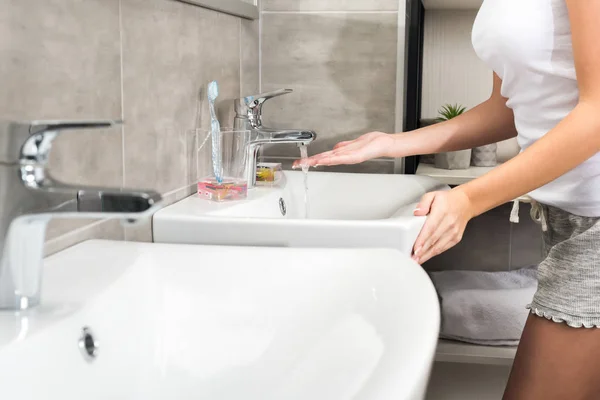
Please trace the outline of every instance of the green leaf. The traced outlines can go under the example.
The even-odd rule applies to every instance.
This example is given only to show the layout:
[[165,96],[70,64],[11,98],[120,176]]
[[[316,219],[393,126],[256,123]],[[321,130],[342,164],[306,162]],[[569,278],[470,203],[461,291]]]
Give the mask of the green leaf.
[[466,111],[466,107],[458,104],[447,104],[442,106],[438,113],[441,116],[437,119],[440,121],[444,121],[449,120],[456,117]]

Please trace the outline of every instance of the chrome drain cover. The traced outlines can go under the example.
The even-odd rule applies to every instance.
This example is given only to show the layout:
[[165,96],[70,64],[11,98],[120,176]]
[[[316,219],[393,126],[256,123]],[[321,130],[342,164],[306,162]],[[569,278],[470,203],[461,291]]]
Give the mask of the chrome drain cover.
[[84,359],[89,362],[93,361],[97,356],[98,348],[98,344],[96,339],[91,331],[87,326],[82,329],[81,335],[78,342],[79,347]]
[[279,205],[280,211],[282,215],[282,216],[286,216],[287,213],[286,204],[283,198],[280,198],[279,201]]

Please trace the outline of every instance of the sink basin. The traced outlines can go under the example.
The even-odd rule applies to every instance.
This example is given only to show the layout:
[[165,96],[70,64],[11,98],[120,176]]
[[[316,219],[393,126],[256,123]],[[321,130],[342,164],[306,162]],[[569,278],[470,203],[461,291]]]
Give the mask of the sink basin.
[[218,244],[287,247],[383,247],[397,249],[408,255],[424,222],[424,217],[413,217],[413,211],[423,194],[436,190],[445,190],[449,187],[428,177],[409,175],[386,175],[310,172],[308,176],[308,187],[309,218],[305,219],[305,207],[304,174],[300,171],[286,171],[284,182],[279,188],[256,188],[249,191],[248,200],[223,203],[210,202],[195,194],[154,214],[153,223],[154,241],[163,243]]
[[[42,306],[22,314],[0,312],[0,369],[2,399],[114,399],[156,399],[267,400],[422,399],[434,355],[439,327],[439,308],[435,291],[425,272],[406,256],[392,249],[320,249],[196,246],[98,241],[88,241],[45,259]],[[92,353],[94,341],[98,343],[94,359],[87,356],[86,347],[77,346],[82,327],[88,327],[87,350]]]

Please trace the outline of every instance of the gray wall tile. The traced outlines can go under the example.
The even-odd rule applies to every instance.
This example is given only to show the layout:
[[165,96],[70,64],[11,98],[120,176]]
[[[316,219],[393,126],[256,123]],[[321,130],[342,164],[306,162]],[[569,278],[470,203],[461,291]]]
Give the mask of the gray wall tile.
[[[354,138],[369,131],[377,130],[392,132],[395,124],[397,29],[397,16],[393,14],[267,14],[263,14],[262,73],[263,91],[285,88],[294,89],[294,93],[271,100],[264,105],[264,122],[275,127],[313,129],[319,134],[318,140],[310,146],[310,152],[314,153],[330,149],[336,142]],[[295,146],[279,146],[265,149],[265,155],[295,156],[299,153]]]
[[511,205],[506,204],[477,217],[470,221],[464,233],[463,239],[458,245],[424,264],[424,268],[430,271],[449,270],[505,271],[509,269],[510,239],[511,228],[509,220]]
[[263,6],[263,10],[268,11],[397,11],[401,0],[262,0]]
[[191,174],[189,162],[186,157],[190,129],[209,126],[206,84],[215,78],[220,84],[220,116],[224,125],[233,119],[231,109],[232,99],[238,97],[240,92],[240,19],[238,18],[182,3],[159,0],[122,0],[124,108],[124,114],[128,124],[125,130],[125,185],[139,187],[153,187],[164,193],[188,185]]
[[523,267],[539,264],[543,259],[543,244],[541,226],[533,221],[530,217],[530,212],[531,206],[527,204],[521,204],[520,215],[520,224],[512,224],[511,229],[511,253],[510,265],[511,269],[517,269]]
[[[54,0],[41,3],[31,0],[6,0],[0,8],[0,57],[3,61],[0,65],[0,108],[3,117],[23,120],[44,119],[76,119],[121,118],[119,0],[100,0],[78,1]],[[104,131],[70,132],[55,140],[50,162],[50,169],[56,178],[75,184],[122,185],[121,130]],[[58,220],[52,222],[47,234],[50,239],[91,222],[86,220],[71,221]]]
[[143,242],[148,243],[153,242],[152,222],[152,218],[145,218],[141,220],[134,222],[136,223],[124,225],[124,240],[136,242]]
[[507,203],[473,219],[468,225],[462,241],[455,247],[424,264],[424,268],[432,271],[453,269],[452,270],[504,271],[538,264],[543,259],[542,250],[541,227],[529,218],[530,205],[521,205],[520,224],[513,224],[509,220],[512,203]]
[[259,85],[259,28],[260,22],[257,20],[252,21],[248,20],[241,20],[241,96],[246,96],[254,94],[258,94],[260,90]]
[[93,239],[124,240],[123,228],[118,220],[107,220],[95,223],[70,232],[46,242],[45,249],[45,256],[51,255],[66,248],[87,240]]
[[[42,3],[32,0],[6,0],[0,8],[0,57],[6,62],[0,63],[0,101],[1,117],[19,119],[126,119],[125,128],[90,132],[71,132],[56,139],[49,167],[56,178],[75,184],[111,186],[130,186],[156,189],[165,195],[167,205],[194,192],[198,164],[201,168],[200,175],[208,173],[210,163],[209,147],[200,152],[201,163],[197,163],[196,128],[209,128],[206,84],[213,79],[219,80],[221,94],[217,107],[222,126],[230,126],[233,119],[232,99],[240,96],[242,75],[246,90],[258,91],[258,23],[169,0],[50,0]],[[123,228],[118,221],[57,219],[50,222],[47,233],[47,254],[53,253],[88,238],[107,238],[146,241],[151,240],[151,228],[149,220]]]

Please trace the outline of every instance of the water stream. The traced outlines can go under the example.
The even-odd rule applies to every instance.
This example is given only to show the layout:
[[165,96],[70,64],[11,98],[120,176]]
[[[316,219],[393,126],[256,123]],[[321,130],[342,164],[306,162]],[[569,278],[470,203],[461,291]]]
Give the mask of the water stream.
[[304,218],[307,219],[309,218],[309,209],[308,186],[308,176],[309,166],[304,163],[304,161],[308,156],[307,150],[307,146],[301,144],[300,148],[301,160],[301,167],[304,174],[304,201],[305,209]]

